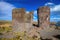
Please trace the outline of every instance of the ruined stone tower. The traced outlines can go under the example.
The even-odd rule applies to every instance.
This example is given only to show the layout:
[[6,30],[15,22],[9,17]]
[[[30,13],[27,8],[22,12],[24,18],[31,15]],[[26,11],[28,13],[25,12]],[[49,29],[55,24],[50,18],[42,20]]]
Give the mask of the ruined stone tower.
[[24,21],[25,9],[21,8],[22,9],[13,9],[12,17],[13,21],[14,19],[21,23],[25,22]]
[[38,16],[38,23],[39,27],[48,28],[49,28],[50,22],[50,8],[46,6],[38,8],[37,12]]
[[21,8],[22,9],[13,9],[12,16],[12,23],[15,29],[13,30],[25,31],[27,31],[31,26],[32,28],[32,21],[33,17],[31,16],[33,16],[33,12],[30,12],[26,13],[25,9]]

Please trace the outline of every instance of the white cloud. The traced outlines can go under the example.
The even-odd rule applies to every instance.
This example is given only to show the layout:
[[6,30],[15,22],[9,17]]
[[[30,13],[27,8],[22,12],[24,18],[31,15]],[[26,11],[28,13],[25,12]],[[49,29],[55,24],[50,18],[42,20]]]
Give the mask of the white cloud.
[[26,11],[27,15],[29,12],[30,11]]
[[[14,9],[15,8],[15,6],[13,6],[12,4],[6,2],[0,2],[0,14],[3,14],[2,16],[0,16],[0,20],[2,18],[3,19],[3,18],[5,19],[6,17],[8,21],[9,18],[11,19],[12,18],[12,9]],[[4,17],[3,15],[5,15]],[[5,15],[6,14],[6,15]]]
[[60,18],[50,18],[53,19],[59,19],[60,21]]
[[56,5],[54,3],[48,2],[50,3],[45,3],[45,6],[50,6],[48,7],[52,8]]
[[52,9],[51,7],[51,11],[60,11],[60,5],[55,5]]
[[53,17],[55,18],[50,18],[51,23],[52,22],[55,22],[60,21],[60,18],[57,18]]
[[37,13],[36,9],[34,12],[35,13]]
[[34,16],[37,16],[37,10],[34,11]]
[[45,6],[50,5],[56,5],[54,3],[48,2],[50,3],[46,3]]
[[35,15],[33,18],[33,21],[37,22],[37,17]]
[[35,19],[36,19],[36,16],[32,17]]
[[52,21],[56,20],[54,21],[56,21],[60,20],[60,4],[56,5],[53,3],[46,3],[45,6],[49,6],[50,8],[51,15],[49,16],[51,16],[50,19]]
[[37,21],[37,10],[35,10],[34,13],[33,20],[36,21]]
[[60,4],[58,5],[53,4],[55,3],[48,2],[50,3],[46,3],[45,6],[49,6],[52,12],[53,11],[60,11]]

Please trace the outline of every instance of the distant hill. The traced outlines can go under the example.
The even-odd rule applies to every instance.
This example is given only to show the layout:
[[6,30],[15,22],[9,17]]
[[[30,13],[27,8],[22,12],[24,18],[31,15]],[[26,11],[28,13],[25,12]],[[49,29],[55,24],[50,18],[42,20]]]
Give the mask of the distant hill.
[[3,24],[8,24],[12,23],[12,21],[0,20],[0,25]]
[[33,20],[33,24],[37,24],[36,25],[39,23],[34,21]]
[[57,27],[60,27],[60,22],[59,20],[56,24]]

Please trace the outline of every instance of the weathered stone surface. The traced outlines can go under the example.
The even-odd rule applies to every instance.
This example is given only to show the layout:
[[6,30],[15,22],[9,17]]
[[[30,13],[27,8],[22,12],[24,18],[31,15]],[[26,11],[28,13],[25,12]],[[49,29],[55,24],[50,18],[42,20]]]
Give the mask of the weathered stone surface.
[[25,23],[31,23],[33,20],[33,12],[28,12],[30,13],[26,13],[25,16]]
[[28,31],[29,28],[32,27],[33,14],[33,12],[29,12],[27,13],[26,14],[25,9],[21,8],[22,9],[13,9],[12,16],[12,23],[14,31],[18,31],[16,30],[21,31]]
[[37,12],[38,16],[38,21],[39,27],[41,27],[45,28],[49,27],[50,23],[50,8],[46,6],[38,8]]
[[22,9],[13,9],[12,16],[13,21],[14,19],[21,23],[24,23],[24,21],[25,9],[21,8]]

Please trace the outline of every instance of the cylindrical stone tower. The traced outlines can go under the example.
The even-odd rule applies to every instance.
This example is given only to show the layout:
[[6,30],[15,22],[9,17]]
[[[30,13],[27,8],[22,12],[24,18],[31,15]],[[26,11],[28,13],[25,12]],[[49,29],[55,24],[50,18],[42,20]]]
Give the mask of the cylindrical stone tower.
[[46,6],[38,8],[37,12],[38,16],[38,23],[39,27],[48,28],[49,28],[50,22],[50,8]]

